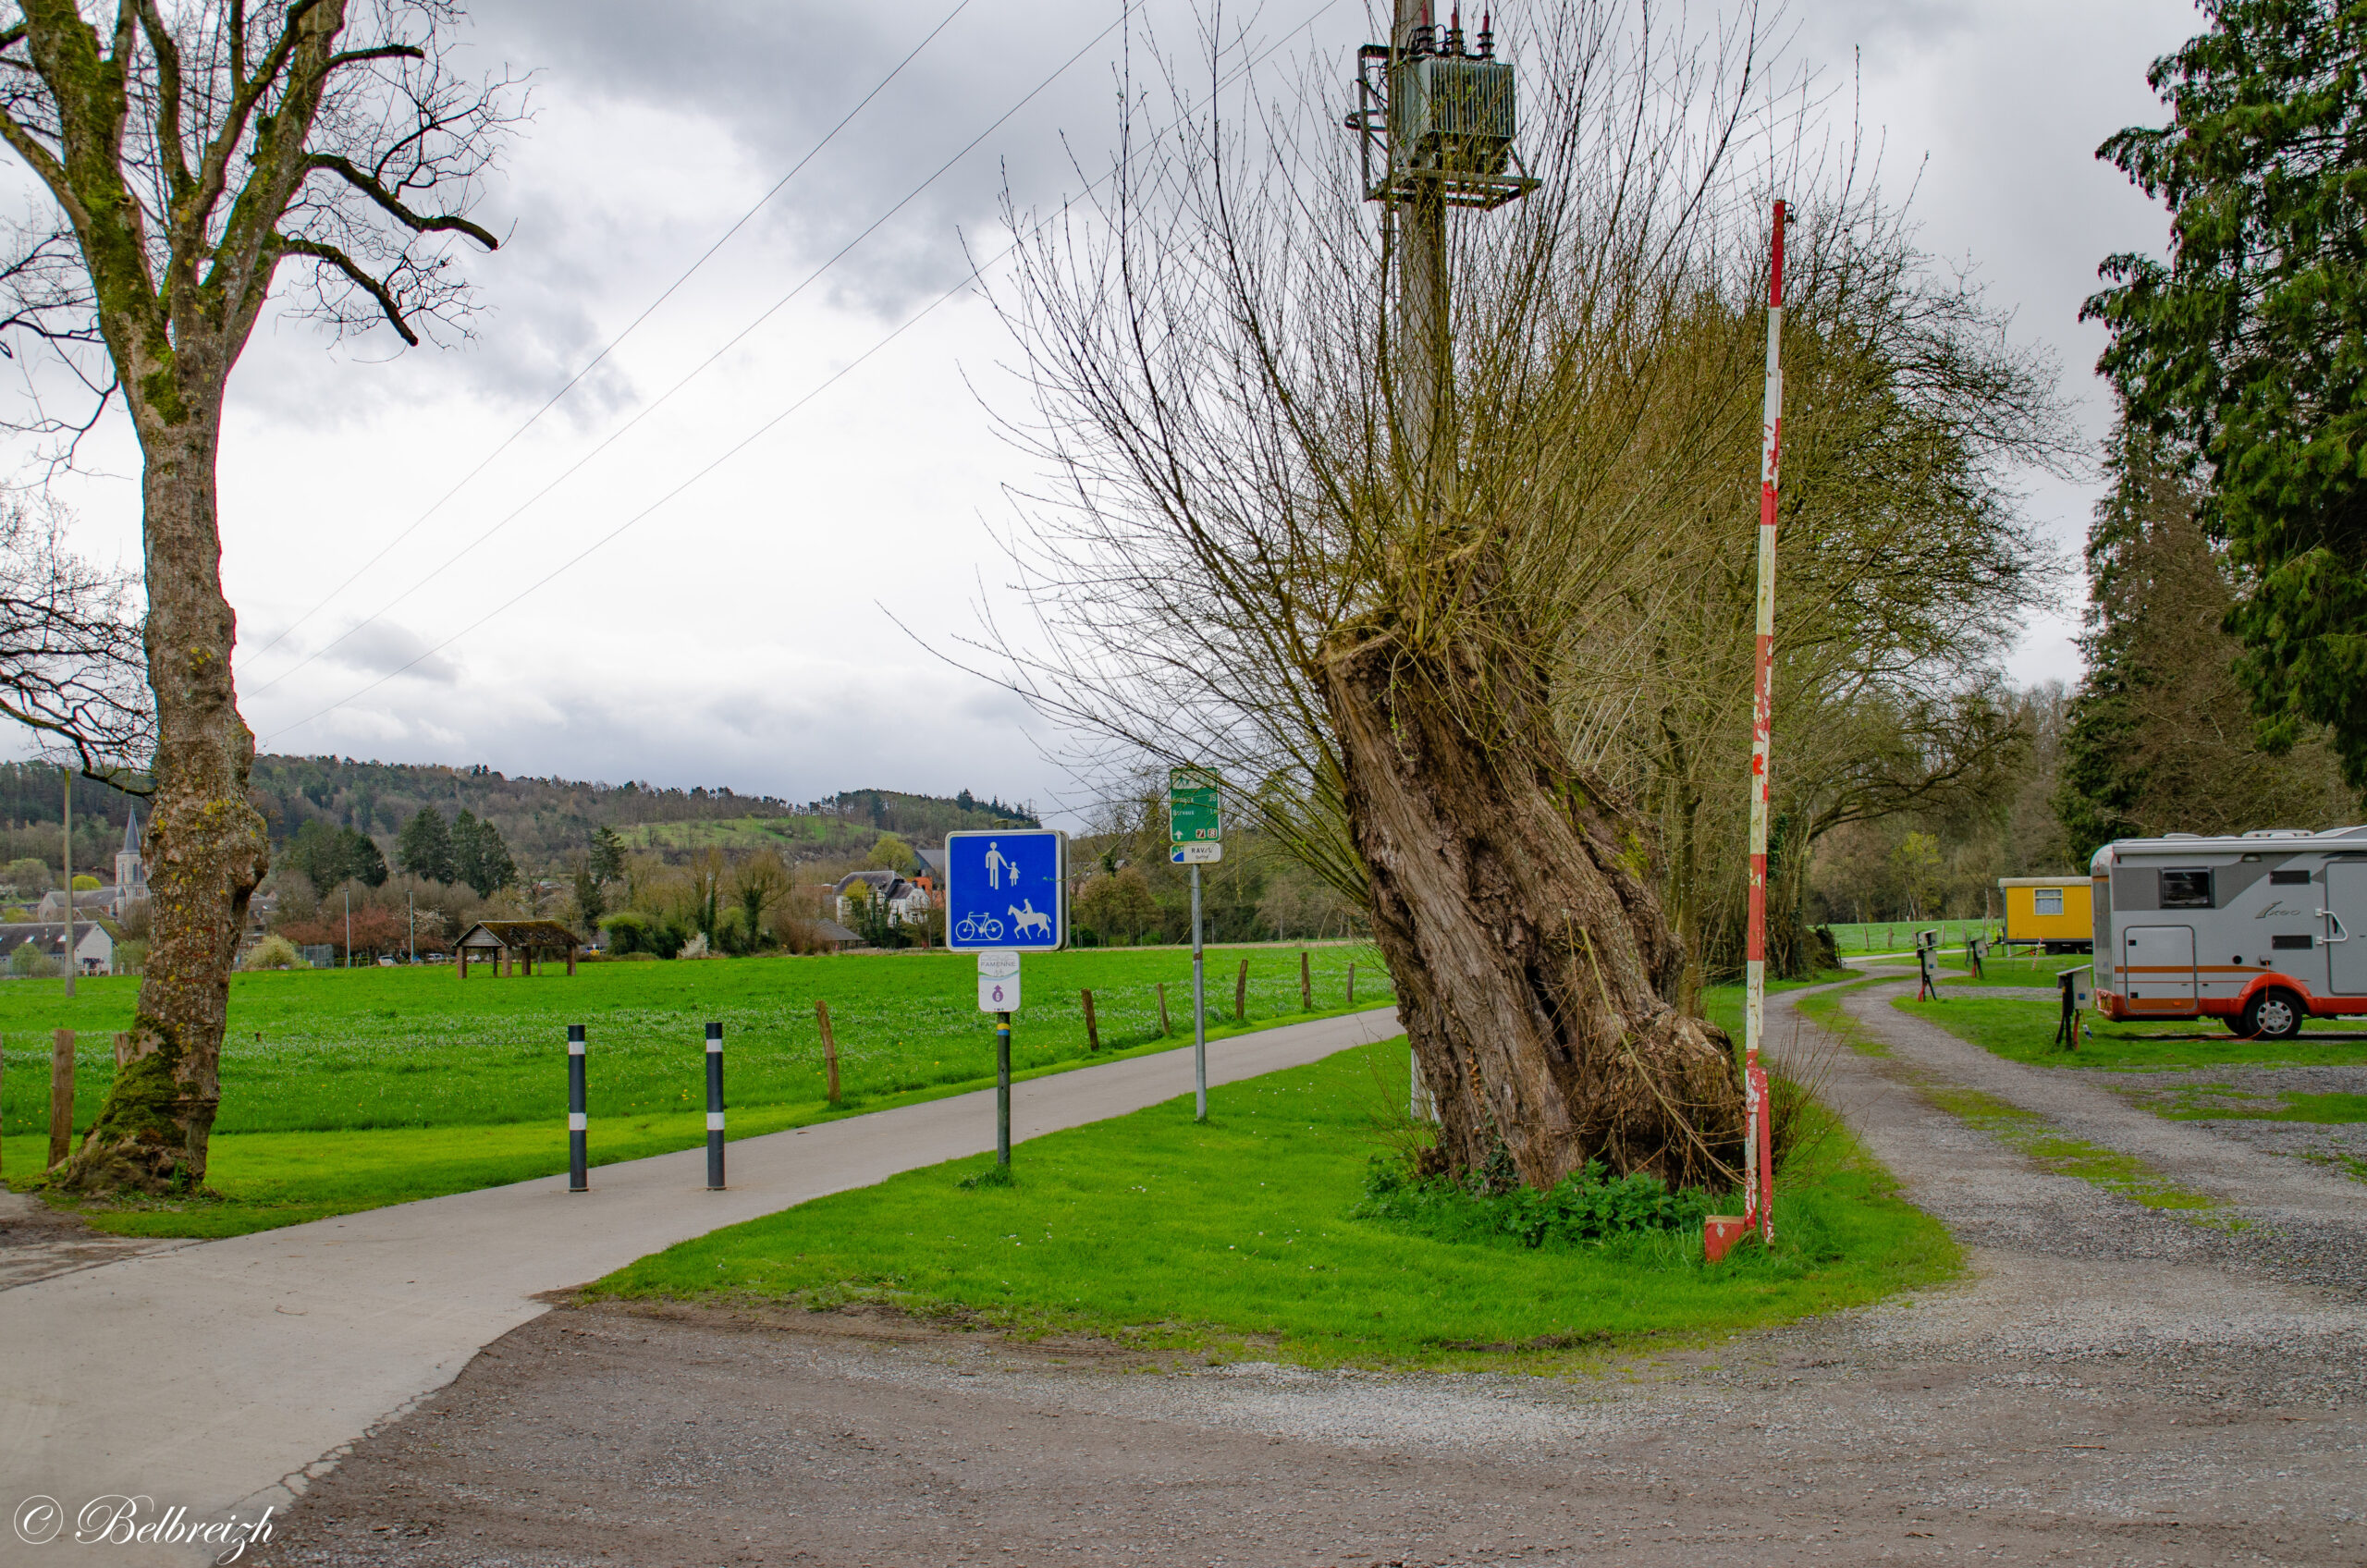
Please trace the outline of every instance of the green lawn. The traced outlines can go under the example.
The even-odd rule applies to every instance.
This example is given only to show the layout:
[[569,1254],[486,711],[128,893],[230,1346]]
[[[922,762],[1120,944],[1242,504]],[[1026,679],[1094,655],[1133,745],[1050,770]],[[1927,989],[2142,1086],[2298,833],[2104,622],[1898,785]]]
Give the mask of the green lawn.
[[1940,929],[1944,945],[1953,945],[1959,949],[1966,937],[1986,929],[1994,932],[1996,922],[1975,919],[1927,920],[1908,922],[1835,923],[1831,927],[1841,951],[1846,954],[1910,951],[1919,931]]
[[1936,1002],[1896,1001],[1900,1010],[1939,1024],[1970,1043],[2005,1058],[2040,1066],[2149,1071],[2237,1065],[2312,1065],[2367,1061],[2367,1021],[2324,1021],[2312,1023],[2300,1038],[2279,1045],[2242,1040],[2214,1020],[2162,1023],[2116,1023],[2088,1013],[2080,1049],[2072,1053],[2053,1043],[2060,1012],[2053,1000],[1965,996]]
[[[975,1010],[975,960],[963,955],[909,954],[583,965],[577,975],[459,979],[448,966],[241,974],[233,980],[222,1112],[212,1145],[209,1185],[233,1202],[153,1206],[91,1215],[105,1228],[155,1234],[227,1234],[554,1172],[565,1167],[565,1025],[586,1023],[594,1158],[603,1162],[695,1145],[704,1140],[704,1022],[724,1022],[732,1133],[741,1136],[979,1086],[993,1072],[992,1019]],[[1026,960],[1025,1007],[1014,1022],[1014,1069],[1024,1076],[1189,1041],[1189,951],[1159,948],[1066,952]],[[76,1126],[87,1126],[113,1077],[111,1034],[129,1023],[137,980],[82,981],[69,1002],[53,980],[0,984],[0,1036],[7,1044],[0,1113],[0,1159],[13,1182],[32,1177],[45,1156],[50,1030],[78,1029]],[[1209,949],[1212,1035],[1345,1011],[1347,966],[1355,963],[1357,1008],[1393,999],[1375,951],[1334,945],[1308,949],[1315,1009],[1301,1011],[1296,946]],[[828,999],[841,1065],[842,1104],[829,1110],[814,1001]],[[1094,989],[1102,1051],[1088,1057],[1079,989]],[[1232,1022],[1233,978],[1243,957],[1251,962],[1245,1024]],[[1155,984],[1167,982],[1172,1036],[1159,1036]]]
[[1643,1335],[1731,1331],[1865,1302],[1952,1276],[1960,1258],[1943,1228],[1896,1196],[1894,1182],[1844,1132],[1820,1144],[1814,1165],[1788,1170],[1775,1202],[1778,1244],[1771,1255],[1749,1243],[1716,1268],[1701,1263],[1699,1236],[1662,1234],[1607,1246],[1527,1248],[1508,1239],[1443,1241],[1394,1222],[1350,1219],[1370,1158],[1385,1152],[1407,1092],[1403,1039],[1229,1087],[1205,1126],[1193,1123],[1188,1096],[1132,1115],[1026,1142],[1014,1150],[1014,1186],[963,1188],[989,1160],[952,1161],[716,1232],[644,1259],[592,1287],[594,1296],[798,1301],[816,1307],[868,1296],[926,1313],[973,1315],[1024,1329],[1076,1329],[1118,1335],[1143,1345],[1283,1358],[1307,1364],[1549,1365],[1576,1347],[1613,1345]]
[[2089,965],[2092,962],[2088,955],[2030,955],[2010,957],[1994,952],[1983,962],[1981,977],[1975,979],[1966,972],[1961,947],[1944,953],[1944,966],[1957,972],[1943,976],[1942,985],[1951,989],[1976,989],[1999,987],[2054,988],[2062,971]]

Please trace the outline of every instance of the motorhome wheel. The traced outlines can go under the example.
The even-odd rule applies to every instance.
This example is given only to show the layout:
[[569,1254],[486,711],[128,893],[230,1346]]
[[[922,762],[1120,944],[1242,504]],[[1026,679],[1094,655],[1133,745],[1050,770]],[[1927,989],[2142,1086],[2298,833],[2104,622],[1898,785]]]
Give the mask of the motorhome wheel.
[[2242,1034],[2250,1038],[2279,1041],[2291,1039],[2300,1034],[2305,1013],[2302,1004],[2287,991],[2271,989],[2261,992],[2247,1005],[2242,1016]]

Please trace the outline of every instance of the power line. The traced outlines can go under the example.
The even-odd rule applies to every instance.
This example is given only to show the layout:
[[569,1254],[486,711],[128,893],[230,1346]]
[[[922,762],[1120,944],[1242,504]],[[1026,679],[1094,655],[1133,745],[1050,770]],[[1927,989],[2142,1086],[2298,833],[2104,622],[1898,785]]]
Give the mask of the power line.
[[1143,0],[1128,0],[1118,17],[943,164],[680,379],[506,514],[423,577],[367,617],[251,692],[252,696],[267,692],[372,624],[459,563],[648,418],[784,308],[1047,89],[1125,20]]
[[[437,655],[523,601],[633,527],[739,455],[965,289],[984,272],[1014,253],[1024,243],[1065,214],[1073,202],[1120,173],[1132,155],[1117,167],[1091,182],[1056,212],[1011,242],[982,265],[973,269],[951,287],[815,386],[663,494],[537,580],[410,660],[331,704],[263,738],[264,744],[276,740],[352,703]],[[1212,104],[1221,92],[1339,4],[1341,0],[1324,0],[1301,23],[1218,82],[1204,104]],[[1164,130],[1143,144],[1144,151],[1168,134]],[[1075,62],[1073,56],[1061,69]]]
[[334,600],[418,529],[531,429],[690,279],[789,184],[968,6],[972,0],[958,0],[950,11],[769,190],[735,221],[674,280],[515,430],[416,518],[345,580],[255,652],[255,658],[268,653]]

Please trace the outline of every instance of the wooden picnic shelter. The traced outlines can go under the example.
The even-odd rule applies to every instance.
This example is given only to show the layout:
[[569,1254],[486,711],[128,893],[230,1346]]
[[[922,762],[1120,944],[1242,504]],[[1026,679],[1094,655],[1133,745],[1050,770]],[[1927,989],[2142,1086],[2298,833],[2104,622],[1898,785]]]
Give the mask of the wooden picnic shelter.
[[568,975],[574,975],[580,938],[564,925],[548,920],[498,920],[476,922],[462,935],[454,948],[460,979],[466,979],[472,957],[493,963],[496,974],[532,974],[536,954],[563,953]]

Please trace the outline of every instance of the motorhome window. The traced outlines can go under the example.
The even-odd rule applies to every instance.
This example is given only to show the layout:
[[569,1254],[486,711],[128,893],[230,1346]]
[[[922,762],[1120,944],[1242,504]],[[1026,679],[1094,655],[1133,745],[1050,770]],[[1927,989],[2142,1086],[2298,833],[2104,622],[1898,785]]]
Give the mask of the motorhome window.
[[2270,873],[2270,883],[2275,886],[2291,886],[2309,885],[2312,880],[2312,873],[2306,869],[2293,870],[2275,870]]
[[2275,949],[2294,949],[2308,950],[2313,948],[2313,937],[2310,934],[2294,935],[2276,935],[2273,937],[2272,947]]
[[2064,912],[2064,890],[2059,888],[2041,888],[2034,891],[2034,913],[2039,915],[2050,915],[2060,916]]
[[2208,869],[2163,870],[2159,874],[2159,908],[2214,908],[2213,872]]

